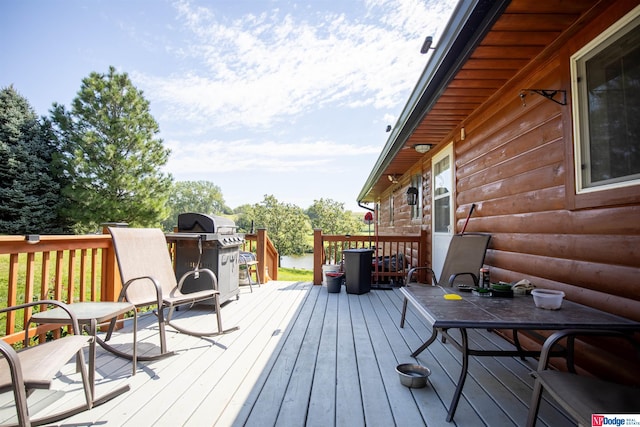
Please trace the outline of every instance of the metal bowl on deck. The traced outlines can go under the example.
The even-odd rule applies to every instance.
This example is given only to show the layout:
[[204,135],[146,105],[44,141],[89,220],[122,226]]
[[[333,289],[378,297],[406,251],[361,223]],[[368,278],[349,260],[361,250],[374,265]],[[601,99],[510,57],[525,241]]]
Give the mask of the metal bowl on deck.
[[405,364],[401,364],[396,367],[396,371],[398,372],[401,384],[411,388],[422,388],[426,386],[428,377],[431,373],[429,369],[417,364],[407,363]]

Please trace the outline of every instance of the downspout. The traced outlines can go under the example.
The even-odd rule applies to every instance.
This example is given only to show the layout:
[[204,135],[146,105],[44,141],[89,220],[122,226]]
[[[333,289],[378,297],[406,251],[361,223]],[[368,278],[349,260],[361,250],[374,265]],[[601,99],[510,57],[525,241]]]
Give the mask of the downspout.
[[360,207],[371,212],[375,212],[375,209],[370,208],[367,206],[362,205],[362,203],[363,202],[359,201],[357,203],[359,207]]

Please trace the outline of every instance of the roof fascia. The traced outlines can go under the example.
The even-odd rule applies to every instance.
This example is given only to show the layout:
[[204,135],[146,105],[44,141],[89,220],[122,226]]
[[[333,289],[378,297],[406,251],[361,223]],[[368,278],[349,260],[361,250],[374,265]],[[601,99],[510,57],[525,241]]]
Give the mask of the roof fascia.
[[358,203],[367,201],[368,194],[417,127],[433,107],[454,77],[509,4],[511,0],[460,0],[421,75],[398,119],[383,149],[357,199]]

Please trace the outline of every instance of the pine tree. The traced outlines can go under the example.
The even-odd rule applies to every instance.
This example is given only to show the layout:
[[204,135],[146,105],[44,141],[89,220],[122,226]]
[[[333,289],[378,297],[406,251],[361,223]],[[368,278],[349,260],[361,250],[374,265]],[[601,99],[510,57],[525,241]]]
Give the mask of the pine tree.
[[170,152],[157,137],[159,127],[149,110],[149,102],[143,97],[143,93],[135,88],[126,73],[118,74],[114,67],[110,67],[107,74],[92,73],[84,80],[69,112],[62,105],[54,104],[52,119],[57,131],[61,151],[57,160],[68,182],[61,191],[70,201],[63,211],[74,223],[76,232],[89,232],[98,230],[102,222],[125,222],[133,226],[157,226],[167,215],[166,205],[172,181],[171,175],[165,174],[160,170],[166,163]]
[[9,234],[44,234],[59,233],[63,231],[58,216],[59,207],[61,203],[60,194],[60,186],[51,167],[51,160],[54,147],[49,125],[46,120],[39,120],[26,99],[11,86],[0,90],[0,233]]

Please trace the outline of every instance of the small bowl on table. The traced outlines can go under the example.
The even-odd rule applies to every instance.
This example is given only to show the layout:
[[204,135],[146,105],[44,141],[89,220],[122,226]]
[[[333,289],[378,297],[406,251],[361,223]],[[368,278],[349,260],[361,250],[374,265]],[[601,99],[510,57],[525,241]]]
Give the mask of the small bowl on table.
[[535,289],[531,291],[536,307],[544,309],[557,310],[561,308],[562,302],[565,295],[564,292],[560,291],[545,289]]
[[396,371],[398,372],[401,384],[410,388],[424,388],[427,384],[427,378],[431,373],[428,368],[417,364],[409,363],[401,364],[396,367]]

